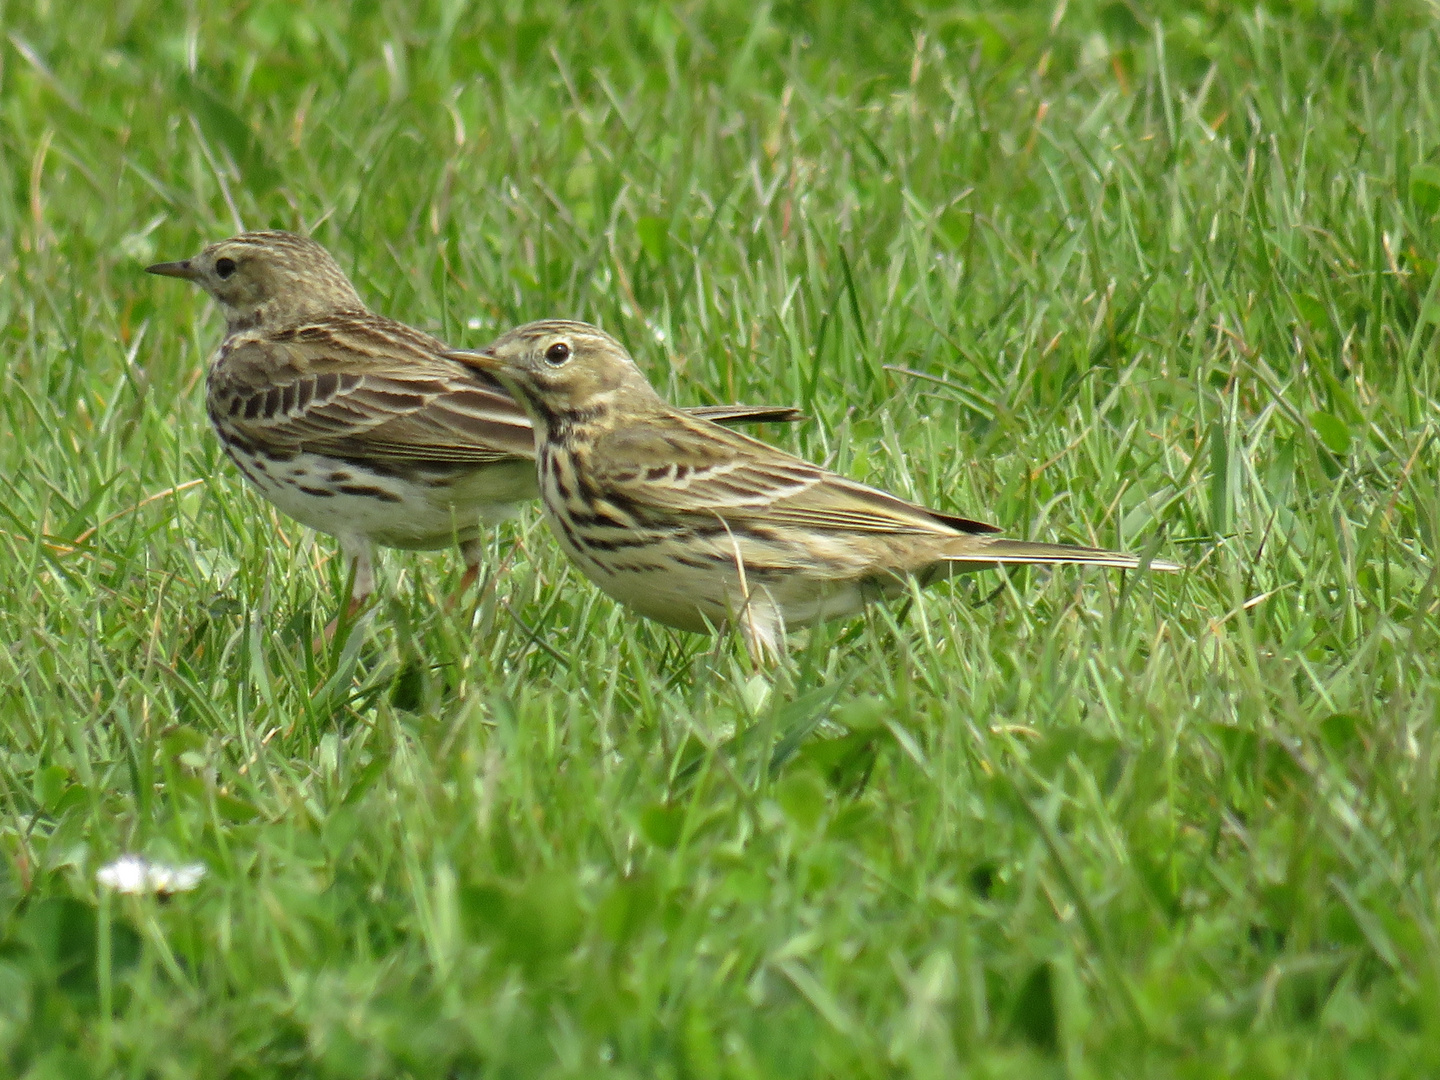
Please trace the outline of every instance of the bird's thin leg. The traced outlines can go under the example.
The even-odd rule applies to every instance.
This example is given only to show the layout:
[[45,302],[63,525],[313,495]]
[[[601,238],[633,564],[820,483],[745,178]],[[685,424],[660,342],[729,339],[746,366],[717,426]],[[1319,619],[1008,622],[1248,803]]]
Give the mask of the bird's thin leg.
[[785,633],[783,617],[777,607],[767,599],[753,596],[746,605],[740,616],[740,626],[750,657],[758,670],[780,663],[785,653]]
[[[346,622],[351,620],[365,607],[373,593],[375,584],[372,547],[367,539],[353,537],[340,537],[341,550],[347,569],[347,578],[349,582],[348,601],[344,605]],[[334,637],[341,620],[338,613],[324,628],[315,643],[317,651]]]
[[784,641],[785,629],[783,612],[765,587],[756,592],[751,591],[740,542],[724,518],[716,514],[731,543],[738,582],[738,604],[730,604],[732,612],[739,610],[736,618],[743,633],[749,654],[758,670],[780,661],[785,651]]
[[478,580],[484,545],[482,539],[478,537],[461,543],[460,551],[466,567],[459,584],[450,601],[451,605],[458,603],[460,599]]
[[353,583],[351,587],[349,614],[353,616],[366,605],[374,591],[375,584],[372,546],[367,540],[342,538],[341,543],[342,551],[349,566],[353,566]]

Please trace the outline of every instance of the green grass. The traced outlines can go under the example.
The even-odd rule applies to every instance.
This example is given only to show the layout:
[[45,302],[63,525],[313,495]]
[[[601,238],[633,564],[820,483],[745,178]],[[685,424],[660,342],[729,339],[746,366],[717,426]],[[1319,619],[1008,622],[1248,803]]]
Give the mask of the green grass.
[[[247,6],[35,3],[0,14],[0,332],[5,342],[0,500],[0,1074],[30,1077],[1001,1077],[1420,1076],[1440,1064],[1440,574],[1440,398],[1440,22],[1423,2],[975,5],[976,10],[806,4],[554,5],[360,4],[348,12],[260,0]],[[1169,578],[1067,569],[983,575],[796,636],[786,668],[757,677],[734,637],[711,643],[635,622],[566,565],[535,513],[498,532],[480,602],[447,610],[456,556],[386,554],[384,601],[325,653],[309,649],[343,582],[331,548],[248,493],[205,427],[201,373],[221,326],[202,294],[139,271],[236,231],[238,223],[314,230],[378,309],[472,346],[523,320],[560,314],[603,322],[675,401],[799,402],[813,422],[770,437],[859,478],[1026,535],[1157,551],[1190,567]],[[200,889],[164,902],[98,894],[94,870],[124,850],[209,865]]]

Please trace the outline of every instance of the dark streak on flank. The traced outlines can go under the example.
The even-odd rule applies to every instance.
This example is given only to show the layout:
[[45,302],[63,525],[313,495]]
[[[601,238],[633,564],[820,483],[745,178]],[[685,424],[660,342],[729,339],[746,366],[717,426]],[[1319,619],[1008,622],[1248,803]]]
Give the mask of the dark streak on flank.
[[384,502],[397,503],[402,501],[401,497],[381,488],[367,485],[349,484],[343,484],[338,486],[336,490],[343,494],[371,498]]

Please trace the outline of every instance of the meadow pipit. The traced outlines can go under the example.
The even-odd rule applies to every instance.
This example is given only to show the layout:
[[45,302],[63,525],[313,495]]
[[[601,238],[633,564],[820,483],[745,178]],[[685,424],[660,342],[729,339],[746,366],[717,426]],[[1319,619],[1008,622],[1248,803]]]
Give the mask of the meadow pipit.
[[[208,246],[191,259],[149,266],[148,272],[193,281],[213,297],[226,319],[226,332],[208,371],[206,408],[226,452],[249,481],[280,510],[304,524],[337,537],[354,574],[351,602],[357,607],[374,589],[372,545],[427,551],[459,542],[466,565],[462,590],[477,577],[483,527],[511,515],[520,503],[536,496],[535,441],[530,421],[511,396],[491,377],[445,357],[446,345],[428,334],[368,310],[335,260],[315,241],[286,231],[249,232]],[[800,414],[789,408],[718,406],[694,412],[721,421],[793,420]]]
[[[912,575],[923,584],[948,574],[1014,564],[1080,563],[1125,568],[1140,566],[1138,557],[1113,551],[1000,538],[994,526],[924,508],[673,408],[659,397],[617,341],[592,325],[558,320],[532,323],[507,333],[482,351],[449,353],[451,357],[497,377],[522,403],[537,427],[539,486],[545,514],[566,553],[604,592],[649,618],[693,632],[737,622],[756,660],[780,654],[785,627],[854,614],[869,600],[897,595]],[[1150,569],[1179,570],[1176,564],[1153,559]]]

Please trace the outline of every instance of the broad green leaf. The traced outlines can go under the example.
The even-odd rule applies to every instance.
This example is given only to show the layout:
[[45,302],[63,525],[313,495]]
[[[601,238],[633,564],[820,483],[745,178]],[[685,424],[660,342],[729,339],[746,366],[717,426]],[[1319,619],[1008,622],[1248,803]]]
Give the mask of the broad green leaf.
[[662,263],[668,251],[669,243],[667,224],[662,218],[651,216],[643,216],[636,221],[636,230],[642,247],[651,260],[657,264]]
[[1343,456],[1349,451],[1352,439],[1350,431],[1343,421],[1331,414],[1316,410],[1310,417],[1313,428],[1323,444],[1335,454]]
[[1440,209],[1440,166],[1429,164],[1420,164],[1412,167],[1410,171],[1409,188],[1410,200],[1419,211],[1428,216]]
[[279,172],[254,132],[235,110],[210,88],[188,74],[181,74],[176,83],[175,94],[194,117],[206,140],[229,157],[240,171],[243,181],[253,194],[272,189],[280,183]]

